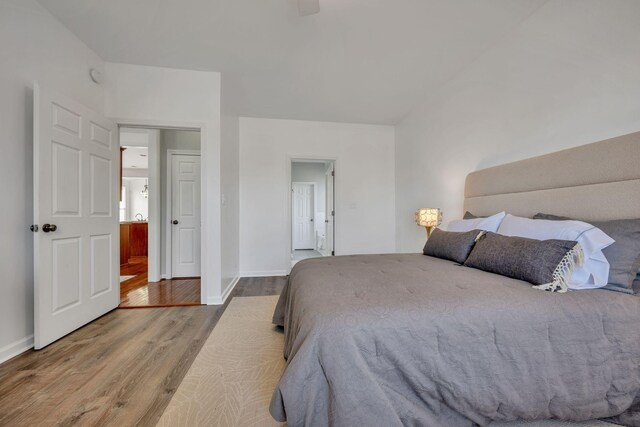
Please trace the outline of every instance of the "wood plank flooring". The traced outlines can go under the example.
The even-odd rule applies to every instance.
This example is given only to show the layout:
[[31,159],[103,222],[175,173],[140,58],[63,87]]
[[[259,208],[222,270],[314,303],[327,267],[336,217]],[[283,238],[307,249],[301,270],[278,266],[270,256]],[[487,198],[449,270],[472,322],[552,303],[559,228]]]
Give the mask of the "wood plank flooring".
[[145,257],[141,262],[129,264],[121,267],[120,272],[121,276],[130,275],[136,276],[120,284],[120,303],[119,308],[140,308],[201,305],[201,282],[199,278],[170,279],[157,282],[148,282],[148,265]]
[[0,366],[0,426],[52,425],[109,426],[154,426],[213,328],[233,297],[244,296],[275,295],[280,293],[287,278],[281,277],[241,279],[224,306],[165,307],[136,310],[116,309],[40,351],[28,351]]

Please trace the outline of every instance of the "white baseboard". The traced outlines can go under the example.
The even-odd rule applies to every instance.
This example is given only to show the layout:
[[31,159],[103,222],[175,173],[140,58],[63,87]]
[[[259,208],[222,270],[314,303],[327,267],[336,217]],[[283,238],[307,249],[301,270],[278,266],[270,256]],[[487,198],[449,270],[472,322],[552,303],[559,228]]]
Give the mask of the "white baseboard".
[[220,305],[224,304],[226,300],[229,296],[239,281],[241,276],[236,276],[230,283],[227,287],[227,289],[223,291],[222,295],[219,297],[212,297],[207,300],[207,305]]
[[26,337],[0,348],[0,364],[30,349],[34,346],[34,335],[30,335]]
[[289,274],[290,270],[273,270],[271,271],[249,271],[241,272],[241,277],[260,277],[281,276],[286,276]]

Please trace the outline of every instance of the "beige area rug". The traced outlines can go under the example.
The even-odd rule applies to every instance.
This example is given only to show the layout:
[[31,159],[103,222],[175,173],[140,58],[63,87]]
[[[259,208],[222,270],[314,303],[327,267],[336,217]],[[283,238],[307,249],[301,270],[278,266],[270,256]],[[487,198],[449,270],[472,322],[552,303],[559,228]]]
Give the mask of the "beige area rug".
[[162,416],[158,425],[175,427],[180,426],[276,426],[287,425],[274,421],[268,410],[271,397],[285,364],[283,353],[284,340],[282,332],[277,331],[271,320],[278,296],[263,297],[237,297],[233,298],[197,356]]
[[[196,358],[157,425],[174,427],[189,426],[242,426],[280,426],[287,425],[273,420],[268,411],[271,397],[285,364],[282,353],[284,343],[283,336],[270,322],[278,297],[274,296],[258,297],[237,297],[232,300]],[[578,423],[550,421],[492,423],[491,427],[594,427],[615,426],[608,423],[596,421]]]

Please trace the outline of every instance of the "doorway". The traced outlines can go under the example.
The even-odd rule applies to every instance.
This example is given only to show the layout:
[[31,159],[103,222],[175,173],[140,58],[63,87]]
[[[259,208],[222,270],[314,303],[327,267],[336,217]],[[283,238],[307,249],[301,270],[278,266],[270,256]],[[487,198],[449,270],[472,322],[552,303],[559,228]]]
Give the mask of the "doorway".
[[200,167],[200,131],[187,129],[140,128],[120,127],[121,158],[120,243],[120,308],[201,305],[200,254],[200,190],[201,186]]
[[291,161],[291,178],[290,182],[291,196],[291,266],[304,259],[335,255],[334,243],[335,239],[335,195],[335,165],[333,160],[311,159],[296,159]]

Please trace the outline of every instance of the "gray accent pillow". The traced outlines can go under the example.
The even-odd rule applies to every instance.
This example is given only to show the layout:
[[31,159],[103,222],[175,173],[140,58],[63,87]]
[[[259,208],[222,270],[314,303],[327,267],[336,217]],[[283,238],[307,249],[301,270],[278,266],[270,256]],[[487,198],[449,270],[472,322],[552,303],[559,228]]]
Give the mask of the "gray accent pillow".
[[468,211],[466,211],[463,217],[463,219],[470,219],[483,218],[487,218],[487,216],[477,216],[473,214]]
[[[609,262],[610,268],[608,283],[603,289],[607,289],[627,293],[633,293],[638,292],[638,288],[640,284],[636,284],[634,289],[634,281],[638,281],[636,276],[640,269],[640,219],[624,219],[622,220],[600,221],[585,221],[596,227],[616,241],[602,251]],[[534,216],[534,219],[559,220],[572,220],[570,218],[548,214],[539,213]]]
[[475,244],[476,238],[481,234],[482,230],[473,230],[466,232],[453,232],[445,231],[435,228],[424,246],[423,253],[425,255],[451,260],[461,264],[464,263]]
[[[529,282],[535,285],[542,285],[555,282],[557,278],[554,274],[558,268],[562,268],[566,261],[565,256],[573,256],[574,248],[579,244],[575,241],[561,240],[538,240],[512,236],[505,236],[488,231],[484,236],[479,238],[464,265],[470,267]],[[572,272],[565,271],[564,277],[568,280]]]

